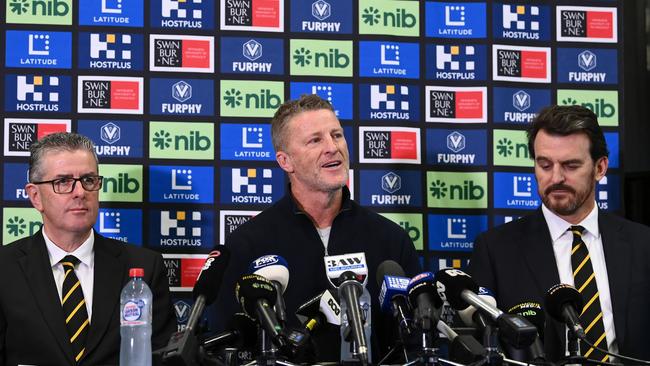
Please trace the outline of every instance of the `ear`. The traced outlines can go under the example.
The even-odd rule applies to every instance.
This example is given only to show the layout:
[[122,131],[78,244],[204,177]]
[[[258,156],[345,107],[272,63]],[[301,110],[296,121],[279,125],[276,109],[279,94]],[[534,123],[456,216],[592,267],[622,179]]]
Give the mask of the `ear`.
[[595,168],[595,177],[596,181],[598,181],[603,178],[606,174],[608,167],[608,157],[605,156],[600,158],[596,161]]
[[31,183],[29,183],[25,185],[25,190],[34,208],[38,210],[39,212],[43,212],[43,205],[41,199],[41,195],[38,187]]
[[280,151],[276,153],[276,160],[281,168],[286,172],[289,173],[293,173],[294,169],[291,157],[285,152],[284,151]]

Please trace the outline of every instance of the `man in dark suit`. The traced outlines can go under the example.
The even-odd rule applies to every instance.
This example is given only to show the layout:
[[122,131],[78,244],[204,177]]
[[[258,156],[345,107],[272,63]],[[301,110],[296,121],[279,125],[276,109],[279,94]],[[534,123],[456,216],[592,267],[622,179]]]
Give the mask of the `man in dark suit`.
[[163,347],[176,327],[161,255],[150,250],[139,248],[101,236],[92,229],[98,214],[98,191],[101,187],[102,177],[98,175],[98,163],[92,142],[86,137],[72,133],[54,133],[31,145],[29,165],[29,182],[25,186],[32,205],[41,213],[43,222],[42,230],[30,237],[22,239],[0,249],[0,365],[95,365],[118,364],[120,343],[120,292],[129,279],[128,272],[131,267],[144,268],[144,278],[153,292],[152,349]]
[[[530,215],[490,230],[477,238],[468,271],[479,284],[494,291],[498,306],[505,310],[522,302],[533,301],[543,304],[544,295],[551,286],[560,283],[575,285],[583,297],[585,304],[580,315],[588,339],[602,348],[628,356],[650,359],[650,349],[646,338],[650,325],[650,228],[607,213],[599,209],[595,201],[596,183],[605,176],[608,166],[608,151],[603,133],[593,112],[581,106],[552,106],[541,111],[528,129],[529,149],[533,158],[538,191],[543,203],[542,207]],[[547,314],[544,340],[547,359],[558,360],[565,356],[566,327],[553,320]],[[609,361],[609,356],[581,342],[580,354],[592,359]]]

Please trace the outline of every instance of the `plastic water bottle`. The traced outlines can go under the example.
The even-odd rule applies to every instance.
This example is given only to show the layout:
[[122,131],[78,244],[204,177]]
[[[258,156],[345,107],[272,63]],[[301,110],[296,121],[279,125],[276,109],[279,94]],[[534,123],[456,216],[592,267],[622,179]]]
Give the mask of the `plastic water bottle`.
[[152,362],[151,340],[152,326],[152,293],[145,281],[143,279],[144,273],[144,269],[140,268],[132,268],[128,271],[131,279],[122,290],[120,301],[120,318],[121,322],[120,331],[121,336],[120,359],[120,366],[150,366]]

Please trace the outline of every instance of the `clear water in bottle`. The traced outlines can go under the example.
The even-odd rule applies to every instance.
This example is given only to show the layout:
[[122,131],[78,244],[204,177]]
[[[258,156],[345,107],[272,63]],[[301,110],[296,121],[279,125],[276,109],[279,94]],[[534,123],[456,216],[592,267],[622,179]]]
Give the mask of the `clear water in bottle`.
[[151,337],[152,329],[152,293],[148,286],[143,279],[144,271],[142,268],[131,268],[129,271],[130,281],[126,284],[121,293],[120,304],[120,318],[121,322],[120,329],[121,338],[120,357],[120,366],[150,366],[152,362]]

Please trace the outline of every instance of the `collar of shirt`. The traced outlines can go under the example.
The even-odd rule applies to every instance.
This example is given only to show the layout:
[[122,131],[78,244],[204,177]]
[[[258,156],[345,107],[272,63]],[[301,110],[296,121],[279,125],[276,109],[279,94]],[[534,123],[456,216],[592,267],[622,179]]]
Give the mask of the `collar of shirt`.
[[87,240],[82,243],[75,251],[69,253],[64,251],[51,241],[51,240],[42,229],[42,233],[46,244],[51,266],[54,267],[67,255],[73,255],[89,268],[93,268],[94,262],[94,231],[91,227],[91,232]]
[[[551,211],[543,203],[542,207],[542,211],[548,227],[553,244],[557,243],[558,239],[568,233],[569,228],[574,225],[566,221]],[[598,209],[596,204],[590,213],[578,225],[583,226],[588,234],[593,236],[593,238],[598,238],[600,234],[599,232],[598,219]]]

